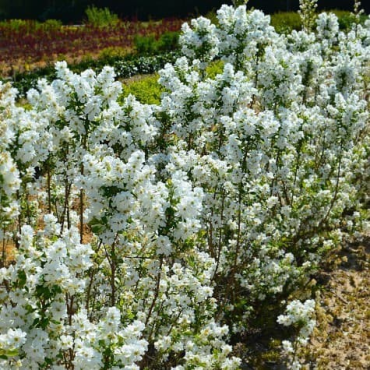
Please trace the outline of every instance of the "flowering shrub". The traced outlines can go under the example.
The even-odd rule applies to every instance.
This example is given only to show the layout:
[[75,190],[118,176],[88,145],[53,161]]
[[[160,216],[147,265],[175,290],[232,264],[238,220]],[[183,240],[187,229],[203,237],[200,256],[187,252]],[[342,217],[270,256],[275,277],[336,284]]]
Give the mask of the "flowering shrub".
[[[238,369],[241,360],[232,356],[231,341],[246,334],[254,317],[268,315],[263,309],[265,303],[273,301],[278,307],[319,267],[326,254],[343,239],[345,229],[355,231],[358,225],[366,226],[366,215],[358,195],[364,192],[360,175],[366,171],[369,149],[367,96],[370,32],[370,20],[346,34],[338,30],[335,16],[319,15],[315,33],[293,31],[289,36],[278,35],[261,11],[246,12],[246,7],[223,6],[218,13],[219,26],[215,26],[201,18],[184,27],[181,38],[184,56],[160,71],[159,81],[165,90],[158,105],[142,105],[131,95],[121,100],[122,85],[116,82],[114,68],[106,67],[98,74],[91,70],[75,75],[63,61],[56,64],[57,79],[50,83],[40,79],[37,88],[28,92],[29,108],[16,107],[13,89],[1,84],[1,149],[1,238],[4,243],[13,238],[16,248],[15,260],[9,266],[3,258],[0,274],[0,359],[2,368],[47,369]],[[313,301],[294,301],[287,306],[287,315],[279,316],[279,323],[298,325],[302,345],[312,330]],[[221,72],[211,78],[205,73],[209,64],[222,59]]]

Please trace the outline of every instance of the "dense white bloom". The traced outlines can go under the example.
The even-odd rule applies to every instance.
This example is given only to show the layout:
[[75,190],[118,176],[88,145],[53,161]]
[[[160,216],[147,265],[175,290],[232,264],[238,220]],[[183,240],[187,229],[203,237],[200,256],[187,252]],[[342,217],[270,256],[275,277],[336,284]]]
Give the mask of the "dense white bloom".
[[337,17],[333,14],[321,13],[318,17],[316,21],[317,27],[317,35],[318,39],[323,40],[327,40],[328,43],[327,46],[330,47],[335,43],[339,30],[339,25]]
[[[159,83],[165,88],[159,106],[142,104],[131,95],[121,99],[122,88],[112,68],[106,66],[99,74],[89,69],[80,74],[72,73],[65,62],[56,63],[57,79],[51,83],[40,79],[36,89],[28,91],[29,110],[15,106],[16,91],[9,85],[0,83],[0,240],[12,239],[18,247],[11,265],[5,258],[0,273],[0,368],[17,368],[137,369],[141,366],[168,367],[169,360],[173,369],[237,369],[241,361],[233,356],[229,338],[239,331],[244,336],[254,308],[288,294],[318,267],[324,255],[344,238],[343,224],[352,233],[369,224],[362,201],[368,201],[370,143],[367,131],[369,116],[366,91],[370,51],[370,21],[355,25],[349,33],[340,32],[335,15],[321,14],[313,28],[315,0],[301,1],[305,30],[284,36],[277,34],[264,13],[225,5],[217,12],[218,25],[202,17],[184,26],[180,41],[184,56],[160,71]],[[296,346],[306,344],[315,324],[313,300],[290,302],[278,323],[298,328],[297,342],[283,341],[283,351],[292,358]],[[302,365],[292,360],[292,369]],[[217,71],[209,78],[209,69]]]
[[187,23],[183,24],[182,29],[182,34],[180,37],[180,42],[182,46],[182,52],[189,58],[194,59],[198,59],[204,62],[208,62],[218,55],[219,50],[218,48],[219,40],[216,34],[216,28],[209,19],[202,17],[191,21],[192,30]]
[[[280,315],[277,320],[278,323],[287,326],[296,326],[299,330],[296,342],[302,346],[307,345],[308,340],[316,324],[316,320],[314,319],[315,307],[315,300],[307,300],[303,303],[297,300],[294,300],[287,305],[286,311],[286,315]],[[290,357],[295,351],[292,342],[286,340],[282,342],[283,350]],[[302,367],[298,361],[292,361],[289,367],[291,369],[299,369]]]
[[12,158],[8,152],[2,152],[0,155],[0,171],[1,191],[3,195],[9,198],[14,195],[19,188],[20,185],[19,172]]
[[16,330],[9,328],[6,334],[0,334],[0,350],[3,354],[8,355],[6,354],[15,351],[17,355],[17,350],[26,342],[26,338],[27,334],[20,329],[14,329]]

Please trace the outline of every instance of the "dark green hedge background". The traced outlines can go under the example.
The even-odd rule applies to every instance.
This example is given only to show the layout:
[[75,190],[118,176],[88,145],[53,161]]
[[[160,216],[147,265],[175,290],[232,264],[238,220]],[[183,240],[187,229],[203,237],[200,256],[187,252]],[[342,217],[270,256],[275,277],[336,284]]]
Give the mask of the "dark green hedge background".
[[[74,23],[81,22],[84,17],[84,11],[88,5],[94,5],[98,7],[107,7],[117,14],[122,18],[135,18],[142,20],[152,19],[167,17],[182,17],[202,15],[213,9],[218,9],[222,3],[231,4],[231,0],[0,0],[0,19],[18,18],[44,20],[50,18],[59,19],[66,23]],[[288,10],[298,10],[299,0],[250,0],[248,7],[254,7],[262,10],[267,13],[271,13]],[[319,0],[319,9],[334,9],[351,10],[353,6],[353,0]],[[362,0],[363,7],[368,14],[370,11],[370,0]]]

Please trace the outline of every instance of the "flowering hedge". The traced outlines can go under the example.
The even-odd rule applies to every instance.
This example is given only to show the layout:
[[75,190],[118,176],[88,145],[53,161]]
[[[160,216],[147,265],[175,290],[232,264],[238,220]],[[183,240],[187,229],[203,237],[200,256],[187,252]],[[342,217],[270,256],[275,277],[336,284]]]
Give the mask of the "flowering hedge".
[[[349,232],[366,225],[366,215],[361,203],[369,163],[368,104],[370,20],[346,33],[340,32],[335,15],[320,14],[314,32],[294,31],[287,36],[277,34],[263,13],[224,5],[218,12],[218,26],[201,17],[184,26],[181,38],[183,56],[160,71],[160,83],[166,90],[159,105],[144,105],[129,96],[117,104],[122,88],[110,66],[97,74],[90,69],[80,74],[71,73],[65,62],[56,63],[57,79],[50,83],[40,79],[37,89],[28,91],[29,108],[25,109],[15,105],[16,91],[6,84],[1,84],[0,123],[1,239],[4,245],[12,239],[16,247],[14,261],[9,264],[3,256],[0,274],[0,364],[3,369],[238,369],[241,361],[232,355],[232,341],[244,334],[255,315],[270,315],[261,308],[269,301],[283,308],[285,300],[307,280],[330,250]],[[299,344],[304,344],[314,325],[314,302],[293,300],[277,319],[280,324],[297,326]],[[222,59],[222,72],[210,79],[205,71],[211,62]],[[285,340],[283,349],[290,355],[295,345]],[[299,367],[293,356],[291,366]]]

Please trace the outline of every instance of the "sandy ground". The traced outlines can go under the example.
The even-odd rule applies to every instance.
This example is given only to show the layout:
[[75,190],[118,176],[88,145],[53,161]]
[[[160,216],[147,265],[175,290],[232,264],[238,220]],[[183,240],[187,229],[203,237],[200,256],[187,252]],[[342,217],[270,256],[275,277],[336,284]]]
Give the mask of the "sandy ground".
[[[302,365],[302,370],[370,370],[370,235],[360,241],[346,246],[334,256],[335,261],[331,261],[315,278],[312,282],[316,291],[316,317],[317,325],[312,335],[308,346],[299,350],[298,357]],[[284,370],[288,369],[281,352],[281,340],[285,339],[280,327],[276,326],[262,332],[251,333],[246,343],[241,342],[236,345],[236,354],[243,359],[241,370]]]
[[363,241],[347,246],[341,251],[341,255],[344,260],[338,268],[330,272],[325,272],[321,274],[323,286],[318,296],[317,325],[309,345],[305,350],[305,355],[308,360],[308,369],[327,370],[351,370],[370,369],[370,236],[366,236]]

